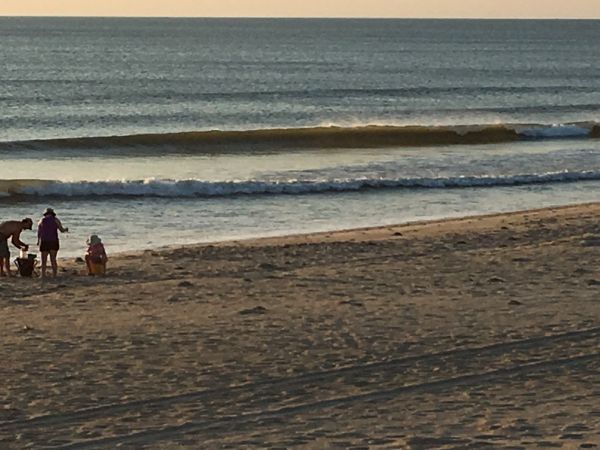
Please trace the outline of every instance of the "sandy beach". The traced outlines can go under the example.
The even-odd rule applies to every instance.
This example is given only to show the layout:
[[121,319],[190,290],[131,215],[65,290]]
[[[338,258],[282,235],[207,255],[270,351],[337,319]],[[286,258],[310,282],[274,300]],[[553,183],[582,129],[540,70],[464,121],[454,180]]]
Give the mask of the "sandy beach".
[[329,233],[202,245],[112,256],[107,278],[85,277],[83,264],[63,260],[61,279],[43,284],[37,279],[0,279],[0,362],[0,449],[47,448],[127,448],[177,449],[220,448],[383,449],[600,448],[600,203]]

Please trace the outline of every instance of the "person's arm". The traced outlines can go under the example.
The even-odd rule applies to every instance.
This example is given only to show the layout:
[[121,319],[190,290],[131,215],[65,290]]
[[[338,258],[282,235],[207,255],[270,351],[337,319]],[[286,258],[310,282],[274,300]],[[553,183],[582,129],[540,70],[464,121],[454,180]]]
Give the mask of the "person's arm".
[[57,217],[56,220],[55,218],[59,230],[63,233],[68,232],[68,228],[64,228],[61,222]]
[[21,231],[16,231],[18,232],[13,233],[11,243],[16,247],[21,250],[21,249],[27,251],[29,246],[21,241],[20,242],[20,237]]
[[40,245],[41,241],[41,236],[42,222],[41,220],[38,224],[37,233],[37,245]]

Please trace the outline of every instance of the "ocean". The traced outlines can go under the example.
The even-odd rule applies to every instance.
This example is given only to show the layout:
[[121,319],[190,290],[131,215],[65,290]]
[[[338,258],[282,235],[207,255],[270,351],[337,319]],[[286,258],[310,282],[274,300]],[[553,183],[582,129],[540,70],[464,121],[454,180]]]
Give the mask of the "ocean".
[[[161,246],[351,228],[600,200],[600,46],[600,21],[443,20],[0,18],[0,220],[40,217],[45,207],[53,207],[71,232],[63,237],[61,256],[82,255],[87,235],[98,233],[111,252],[157,248]],[[34,234],[24,233],[24,241],[35,242]]]

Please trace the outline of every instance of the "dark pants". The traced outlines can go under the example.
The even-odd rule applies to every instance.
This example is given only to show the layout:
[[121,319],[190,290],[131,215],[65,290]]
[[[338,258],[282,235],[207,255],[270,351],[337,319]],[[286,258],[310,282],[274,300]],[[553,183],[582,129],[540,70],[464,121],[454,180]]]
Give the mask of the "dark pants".
[[0,259],[9,258],[10,258],[10,251],[8,245],[8,237],[6,237],[0,233]]
[[60,247],[59,245],[59,241],[41,241],[40,246],[40,252],[43,252],[58,251]]

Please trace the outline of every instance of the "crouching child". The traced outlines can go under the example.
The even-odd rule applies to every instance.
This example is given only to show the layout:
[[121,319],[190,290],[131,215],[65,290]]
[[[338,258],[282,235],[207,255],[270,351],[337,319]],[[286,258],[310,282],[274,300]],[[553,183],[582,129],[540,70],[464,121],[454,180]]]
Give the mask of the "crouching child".
[[106,272],[106,266],[108,259],[104,246],[100,238],[96,235],[92,235],[86,242],[88,246],[85,257],[85,260],[89,276],[96,275],[104,275]]

